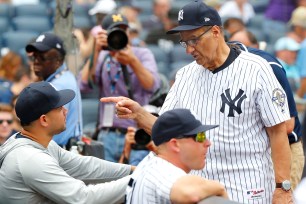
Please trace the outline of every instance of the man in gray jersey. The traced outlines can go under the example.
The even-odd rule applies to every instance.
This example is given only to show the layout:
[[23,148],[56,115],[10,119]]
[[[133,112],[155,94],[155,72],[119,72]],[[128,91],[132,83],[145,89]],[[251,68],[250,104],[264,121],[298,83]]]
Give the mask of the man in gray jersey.
[[[260,57],[228,46],[225,41],[220,18],[216,10],[208,6],[201,1],[192,1],[181,9],[178,14],[178,20],[179,26],[169,31],[168,34],[179,33],[181,38],[180,44],[186,49],[186,53],[191,55],[196,60],[178,71],[175,82],[168,94],[164,104],[161,109],[160,114],[168,110],[179,108],[191,109],[200,119],[203,124],[219,124],[219,127],[208,132],[207,136],[212,143],[206,158],[206,164],[203,170],[191,172],[209,179],[216,179],[225,184],[230,199],[244,203],[261,204],[273,203],[277,204],[292,203],[292,194],[290,188],[290,151],[286,129],[285,121],[290,119],[286,95],[275,77],[269,63]],[[139,122],[140,126],[150,133],[156,118],[148,114],[135,102],[123,97],[101,99],[102,102],[115,102],[118,118],[132,118]]]
[[[72,100],[75,96],[74,90],[66,89],[58,91],[48,82],[38,82],[31,84],[22,91],[18,99],[15,107],[16,113],[21,122],[23,129],[8,139],[0,148],[0,203],[12,204],[28,203],[118,203],[123,201],[126,187],[129,180],[129,175],[131,171],[131,166],[127,165],[112,163],[93,157],[89,157],[83,156],[66,151],[56,144],[52,139],[53,135],[57,134],[65,130],[66,126],[67,109],[63,106]],[[82,179],[97,179],[117,180],[112,182],[86,186]]]

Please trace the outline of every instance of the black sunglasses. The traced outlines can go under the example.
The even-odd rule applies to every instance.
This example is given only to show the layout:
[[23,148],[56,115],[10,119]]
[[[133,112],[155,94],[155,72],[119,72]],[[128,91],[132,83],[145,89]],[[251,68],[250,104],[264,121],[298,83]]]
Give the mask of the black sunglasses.
[[13,120],[1,120],[0,118],[0,125],[4,122],[6,121],[8,124],[12,124],[13,122]]

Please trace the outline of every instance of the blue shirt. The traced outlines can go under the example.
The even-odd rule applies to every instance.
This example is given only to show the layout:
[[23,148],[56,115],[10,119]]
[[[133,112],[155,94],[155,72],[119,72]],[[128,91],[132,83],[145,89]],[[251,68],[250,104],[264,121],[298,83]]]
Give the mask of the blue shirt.
[[69,139],[73,137],[80,137],[82,134],[82,122],[81,97],[80,93],[75,76],[68,69],[64,63],[63,65],[56,70],[56,72],[49,76],[46,81],[51,83],[57,90],[69,89],[73,90],[76,94],[75,98],[70,102],[63,107],[68,108],[68,112],[66,120],[66,130],[54,136],[53,139],[57,144],[62,145],[66,145]]
[[2,103],[11,104],[12,100],[12,99],[14,95],[11,90],[11,88],[13,84],[11,81],[0,78],[0,103]]
[[234,42],[236,43],[235,44],[239,45],[242,50],[255,54],[263,58],[267,61],[268,61],[277,79],[284,90],[287,96],[288,104],[290,113],[290,117],[295,117],[295,120],[294,129],[292,133],[288,134],[288,137],[290,144],[298,141],[299,139],[302,135],[301,125],[298,117],[298,113],[296,108],[296,104],[294,100],[293,94],[291,89],[287,78],[286,73],[281,64],[274,56],[264,51],[254,48],[249,47],[245,47],[243,44]]

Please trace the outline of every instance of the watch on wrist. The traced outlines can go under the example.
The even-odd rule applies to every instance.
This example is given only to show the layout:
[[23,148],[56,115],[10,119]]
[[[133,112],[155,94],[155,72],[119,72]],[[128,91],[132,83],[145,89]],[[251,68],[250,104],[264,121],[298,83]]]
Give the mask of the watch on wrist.
[[284,180],[284,181],[280,183],[276,183],[276,188],[280,188],[285,191],[289,191],[291,188],[291,184],[289,180]]

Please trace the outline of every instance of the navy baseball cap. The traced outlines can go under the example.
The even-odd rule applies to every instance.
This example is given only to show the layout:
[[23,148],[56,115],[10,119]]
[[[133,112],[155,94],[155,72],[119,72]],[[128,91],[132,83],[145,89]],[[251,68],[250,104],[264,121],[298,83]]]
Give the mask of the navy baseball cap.
[[28,124],[35,120],[37,120],[41,115],[45,114],[54,109],[62,106],[66,104],[72,100],[75,96],[75,91],[68,89],[58,91],[48,82],[42,81],[38,82],[32,83],[22,90],[22,91],[18,97],[15,108],[16,113],[21,122]]
[[63,55],[67,54],[64,48],[63,42],[61,38],[52,33],[43,33],[36,38],[35,42],[28,44],[25,49],[26,49],[26,52],[32,52],[37,51],[44,52],[48,51],[53,48],[57,50]]
[[195,117],[188,109],[173,109],[162,114],[158,118],[154,124],[152,130],[152,139],[156,146],[166,142],[173,138],[177,138],[183,136],[195,135],[195,134],[209,130],[218,127],[218,125],[204,125],[198,120]]
[[113,13],[105,16],[102,22],[102,28],[107,30],[112,28],[117,27],[121,25],[124,25],[128,27],[128,22],[127,18],[123,15],[118,13]]
[[168,31],[167,30],[167,34],[174,34],[183,31],[193,30],[204,26],[212,26],[216,25],[221,26],[222,22],[220,16],[217,11],[213,8],[209,6],[208,6],[201,0],[194,0],[183,7],[178,13],[178,26]]

